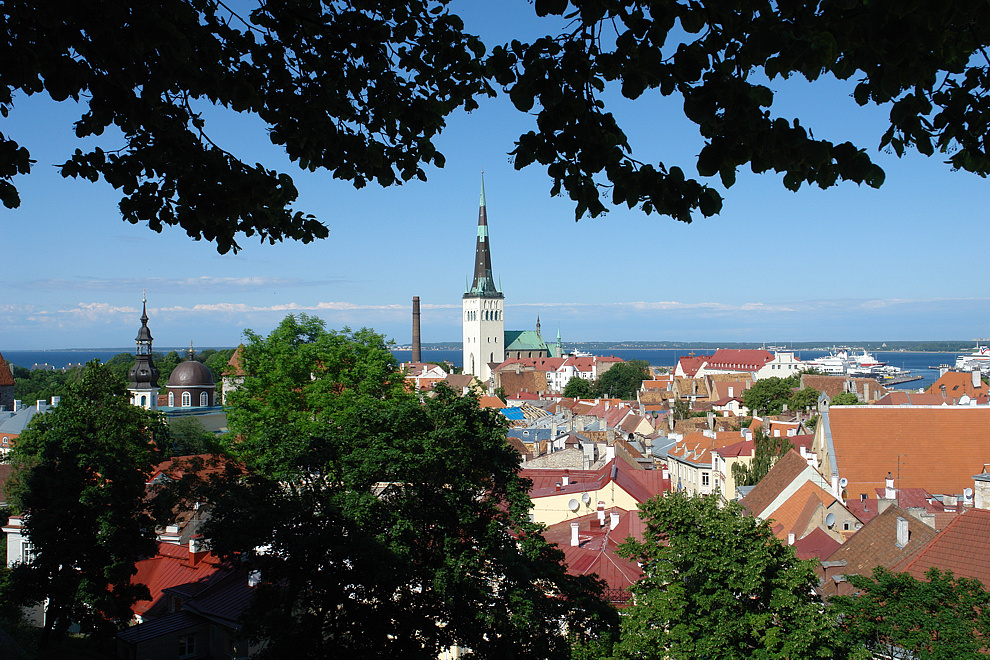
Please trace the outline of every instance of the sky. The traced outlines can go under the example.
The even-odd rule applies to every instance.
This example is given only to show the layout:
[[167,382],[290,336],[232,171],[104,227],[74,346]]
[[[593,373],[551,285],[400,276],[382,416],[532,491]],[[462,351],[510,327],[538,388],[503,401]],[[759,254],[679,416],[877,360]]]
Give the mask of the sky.
[[[0,351],[132,346],[145,290],[155,347],[237,345],[245,328],[265,334],[290,312],[321,316],[330,328],[371,327],[402,345],[411,341],[411,297],[421,297],[423,342],[460,341],[461,294],[472,268],[481,178],[484,173],[493,267],[505,295],[507,329],[533,329],[538,315],[546,335],[569,341],[818,341],[968,339],[990,336],[990,302],[983,263],[989,182],[912,152],[900,159],[875,149],[886,126],[884,109],[857,107],[847,82],[770,81],[777,96],[771,112],[789,119],[796,116],[820,138],[851,141],[866,149],[888,175],[880,191],[847,183],[828,189],[785,190],[780,175],[739,173],[737,184],[726,191],[722,214],[688,224],[622,207],[575,223],[572,202],[549,194],[552,182],[537,165],[516,172],[508,156],[518,135],[536,127],[533,117],[517,112],[502,93],[473,112],[453,114],[436,145],[446,157],[445,169],[427,168],[428,180],[385,189],[372,184],[360,191],[324,172],[301,172],[268,139],[262,122],[232,113],[209,115],[206,130],[215,141],[244,159],[291,173],[300,193],[295,209],[314,214],[329,227],[329,238],[313,243],[262,244],[242,236],[239,254],[219,255],[210,243],[194,241],[174,226],[159,233],[121,221],[115,191],[106,184],[62,179],[55,169],[78,145],[71,128],[81,108],[40,97],[19,97],[0,130],[29,148],[37,162],[31,174],[15,178],[23,203],[15,211],[0,207],[0,223],[5,267],[0,275]],[[703,143],[674,99],[649,96],[633,101],[606,96],[639,159],[678,164],[690,173]],[[551,31],[525,0],[484,3],[460,0],[452,8],[490,46]],[[115,137],[107,133],[101,145],[113,147]]]

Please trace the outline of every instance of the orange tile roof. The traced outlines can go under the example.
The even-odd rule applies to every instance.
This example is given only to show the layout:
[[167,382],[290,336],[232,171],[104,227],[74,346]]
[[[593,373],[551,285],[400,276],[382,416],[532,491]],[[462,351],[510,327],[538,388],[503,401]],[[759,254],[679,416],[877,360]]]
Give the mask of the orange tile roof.
[[809,467],[807,461],[792,449],[777,461],[764,478],[759,481],[750,493],[739,502],[753,515],[757,516],[761,515],[783,491]]
[[974,376],[968,372],[963,372],[947,371],[927,389],[928,392],[941,394],[941,387],[945,385],[946,391],[946,396],[952,398],[957,398],[966,395],[972,398],[980,395],[984,396],[988,394],[988,387],[977,376],[978,386],[974,388],[972,380]]
[[775,534],[780,540],[786,540],[790,531],[798,535],[804,531],[812,515],[819,505],[826,507],[835,502],[836,498],[816,484],[809,481],[799,487],[797,491],[781,504],[768,518],[781,526],[781,530]]
[[972,487],[972,476],[979,473],[990,455],[990,408],[959,406],[926,407],[898,406],[837,406],[827,412],[835,463],[839,476],[848,479],[847,491],[852,499],[883,486],[888,471],[895,475],[897,488],[923,488],[934,494],[959,494],[967,487]]

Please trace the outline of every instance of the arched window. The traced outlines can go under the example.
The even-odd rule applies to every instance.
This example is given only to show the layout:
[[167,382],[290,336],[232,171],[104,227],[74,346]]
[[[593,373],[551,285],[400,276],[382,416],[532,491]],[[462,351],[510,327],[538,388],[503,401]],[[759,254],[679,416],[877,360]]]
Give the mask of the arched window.
[[209,400],[208,393],[205,391],[200,394],[200,406],[205,407],[209,405]]
[[175,406],[174,393],[169,391],[168,396],[168,405],[169,407],[173,407]]
[[142,395],[140,399],[140,406],[142,407],[146,407],[147,405],[147,397],[146,395]]
[[187,391],[182,393],[181,402],[182,407],[191,407],[191,394]]

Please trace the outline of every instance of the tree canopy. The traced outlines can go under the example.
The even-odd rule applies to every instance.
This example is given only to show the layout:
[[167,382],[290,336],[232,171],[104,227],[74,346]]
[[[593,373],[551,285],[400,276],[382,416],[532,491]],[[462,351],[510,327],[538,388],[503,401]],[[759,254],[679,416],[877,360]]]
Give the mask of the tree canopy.
[[641,564],[645,575],[632,587],[636,602],[623,612],[620,641],[612,653],[619,658],[693,660],[697,658],[750,659],[828,658],[839,657],[836,623],[813,593],[817,580],[810,563],[797,560],[792,549],[775,539],[768,523],[746,515],[736,502],[722,504],[717,496],[689,497],[682,493],[670,493],[640,505],[640,514],[647,526],[641,542],[629,540],[622,550]]
[[984,657],[985,641],[990,631],[990,595],[978,580],[954,577],[951,572],[942,572],[933,567],[927,572],[924,580],[919,580],[907,573],[896,574],[879,566],[871,575],[850,575],[846,577],[859,592],[854,596],[840,596],[833,598],[831,604],[851,645],[862,645],[868,652],[864,657],[911,657],[920,660],[976,660]]
[[594,391],[590,382],[578,376],[573,376],[567,383],[562,394],[564,397],[575,398],[589,398],[594,396]]
[[644,379],[649,378],[649,364],[642,360],[633,360],[626,362],[620,362],[615,364],[597,378],[594,384],[594,394],[599,397],[609,397],[625,399],[635,398],[636,392],[641,386]]
[[[390,0],[368,4],[327,0],[289,4],[257,3],[241,12],[217,1],[168,0],[150,5],[59,1],[42,9],[27,0],[5,2],[0,50],[0,115],[15,111],[16,95],[45,93],[55,101],[76,100],[83,108],[74,132],[84,141],[59,167],[63,176],[105,181],[121,192],[122,218],[160,231],[165,225],[180,225],[191,237],[214,241],[220,253],[237,248],[238,235],[309,241],[328,236],[327,228],[312,215],[292,208],[298,193],[289,175],[250,163],[211,140],[203,111],[213,105],[257,116],[268,126],[270,138],[303,170],[322,169],[359,187],[373,181],[384,186],[426,176],[424,166],[445,164],[433,141],[453,111],[475,109],[479,99],[501,86],[517,109],[535,116],[536,129],[521,135],[510,152],[517,170],[538,162],[552,180],[551,194],[567,194],[575,203],[576,217],[605,213],[608,204],[634,206],[685,221],[718,213],[724,200],[710,179],[731,188],[740,168],[781,174],[788,190],[811,184],[825,189],[843,180],[878,187],[886,176],[860,145],[816,139],[800,118],[774,116],[772,82],[795,76],[851,80],[857,104],[889,107],[889,127],[877,139],[880,149],[942,155],[951,167],[985,176],[990,170],[988,151],[990,9],[983,3],[953,0],[936,3],[849,0],[833,3],[669,0],[538,0],[533,7],[538,16],[561,16],[561,32],[487,48],[447,7],[449,0]],[[612,110],[628,100],[645,101],[675,96],[704,143],[695,163],[641,162]],[[30,149],[7,135],[0,135],[0,201],[9,208],[20,204],[13,178],[32,169]],[[100,139],[108,128],[121,133],[121,140]]]
[[131,617],[130,606],[140,597],[148,597],[147,587],[130,583],[138,559],[154,551],[154,523],[145,501],[145,486],[155,460],[153,440],[168,438],[164,423],[153,413],[132,405],[120,380],[96,360],[88,364],[57,407],[34,418],[9,453],[14,472],[8,489],[15,508],[25,515],[25,532],[32,546],[32,561],[15,566],[1,599],[23,604],[47,602],[45,634],[65,632],[71,623],[79,623],[85,631],[114,633],[113,624],[127,622]]
[[241,364],[246,374],[242,387],[231,394],[227,450],[242,460],[249,472],[213,485],[204,496],[212,512],[203,532],[215,553],[238,560],[262,577],[245,619],[246,632],[263,644],[264,657],[322,657],[343,653],[351,657],[418,657],[432,660],[453,643],[470,648],[477,657],[568,657],[570,646],[563,627],[579,637],[614,616],[594,578],[567,576],[560,561],[562,554],[542,540],[539,526],[529,520],[528,484],[518,476],[518,456],[505,440],[505,421],[494,411],[480,408],[474,394],[462,397],[442,385],[424,400],[406,389],[384,338],[369,330],[328,332],[318,318],[289,316],[267,338],[247,331]]

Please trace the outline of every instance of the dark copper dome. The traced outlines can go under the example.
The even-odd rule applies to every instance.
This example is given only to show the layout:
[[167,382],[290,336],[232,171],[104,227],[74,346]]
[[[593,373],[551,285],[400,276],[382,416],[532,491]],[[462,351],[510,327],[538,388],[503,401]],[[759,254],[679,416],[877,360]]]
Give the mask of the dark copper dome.
[[200,362],[193,360],[181,362],[171,373],[167,386],[170,387],[207,387],[211,388],[215,386],[212,375],[208,367]]

